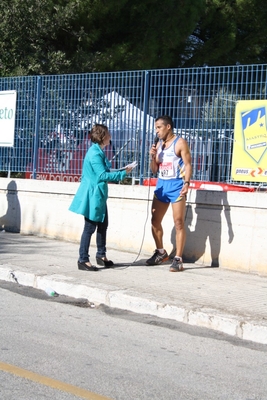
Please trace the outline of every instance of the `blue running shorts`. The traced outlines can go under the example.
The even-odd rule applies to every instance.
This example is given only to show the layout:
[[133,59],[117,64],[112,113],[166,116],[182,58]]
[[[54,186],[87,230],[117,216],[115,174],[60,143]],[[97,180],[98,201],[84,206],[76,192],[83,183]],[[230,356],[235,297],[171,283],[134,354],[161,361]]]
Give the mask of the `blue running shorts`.
[[173,179],[165,180],[158,178],[157,184],[154,193],[154,197],[160,201],[164,203],[173,203],[181,201],[184,197],[179,195],[183,187],[184,183],[183,179]]

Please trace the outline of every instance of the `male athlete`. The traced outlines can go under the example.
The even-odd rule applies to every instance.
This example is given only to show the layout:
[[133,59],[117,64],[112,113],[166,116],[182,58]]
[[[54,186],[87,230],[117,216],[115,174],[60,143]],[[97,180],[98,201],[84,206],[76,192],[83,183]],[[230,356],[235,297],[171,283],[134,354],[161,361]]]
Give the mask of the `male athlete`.
[[158,265],[165,261],[169,258],[167,253],[163,246],[163,235],[162,220],[170,204],[172,205],[173,219],[176,232],[176,254],[170,267],[171,272],[183,271],[183,263],[182,256],[185,244],[186,236],[184,221],[186,205],[186,195],[188,192],[192,171],[191,156],[188,144],[184,139],[175,135],[173,131],[173,122],[171,117],[167,116],[161,116],[156,119],[155,126],[156,132],[159,142],[150,149],[151,161],[150,167],[153,174],[158,174],[158,179],[152,204],[152,234],[156,245],[156,249],[152,257],[146,261],[146,265]]

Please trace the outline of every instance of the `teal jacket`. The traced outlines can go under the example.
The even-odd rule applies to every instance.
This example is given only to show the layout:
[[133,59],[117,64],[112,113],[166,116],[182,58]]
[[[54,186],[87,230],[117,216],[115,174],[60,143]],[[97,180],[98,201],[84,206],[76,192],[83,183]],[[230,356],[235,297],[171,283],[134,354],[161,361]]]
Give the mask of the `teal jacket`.
[[126,170],[120,171],[115,171],[111,172],[110,169],[111,165],[104,153],[99,144],[93,144],[87,152],[83,162],[82,175],[80,184],[78,189],[69,208],[69,210],[81,215],[95,222],[103,222],[106,211],[106,204],[108,196],[108,182],[118,182],[126,177]]

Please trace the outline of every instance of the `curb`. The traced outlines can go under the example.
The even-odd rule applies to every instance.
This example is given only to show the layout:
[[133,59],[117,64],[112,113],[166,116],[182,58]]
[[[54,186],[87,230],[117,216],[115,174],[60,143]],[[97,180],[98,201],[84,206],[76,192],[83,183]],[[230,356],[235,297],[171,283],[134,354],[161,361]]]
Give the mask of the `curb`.
[[76,283],[73,278],[68,278],[63,275],[37,275],[32,273],[24,272],[9,267],[0,267],[0,280],[15,282],[21,285],[32,287],[36,289],[44,290],[48,287],[52,288],[59,294],[77,298],[83,298],[98,305],[103,304],[111,308],[115,308],[129,311],[140,314],[147,314],[161,318],[173,320],[194,326],[202,327],[214,330],[232,336],[242,339],[262,344],[267,344],[267,321],[260,322],[255,320],[246,319],[243,317],[224,313],[214,309],[202,308],[188,309],[172,304],[164,304],[156,301],[141,297],[134,293],[128,294],[127,290],[109,290]]

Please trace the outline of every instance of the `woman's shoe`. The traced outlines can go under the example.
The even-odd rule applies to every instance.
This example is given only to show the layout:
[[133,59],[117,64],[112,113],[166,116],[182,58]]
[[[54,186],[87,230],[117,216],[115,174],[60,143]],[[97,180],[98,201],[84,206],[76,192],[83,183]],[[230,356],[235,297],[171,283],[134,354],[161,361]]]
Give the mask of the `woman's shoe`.
[[106,260],[102,258],[98,257],[96,257],[96,261],[98,265],[104,266],[105,268],[109,268],[113,266],[115,264],[110,260]]
[[98,268],[96,266],[92,265],[91,266],[87,265],[87,262],[79,262],[78,260],[78,268],[79,270],[90,271],[98,271]]

